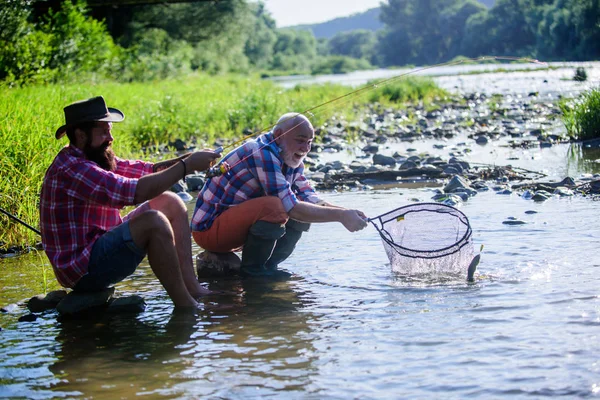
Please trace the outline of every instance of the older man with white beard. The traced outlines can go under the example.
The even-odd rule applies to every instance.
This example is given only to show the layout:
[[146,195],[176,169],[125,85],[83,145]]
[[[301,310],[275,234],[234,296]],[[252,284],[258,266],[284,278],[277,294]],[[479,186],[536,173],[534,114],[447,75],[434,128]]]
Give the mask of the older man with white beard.
[[297,113],[289,113],[282,116],[271,131],[245,143],[228,154],[223,161],[229,164],[231,170],[225,174],[208,179],[199,194],[191,223],[193,238],[200,247],[212,253],[228,253],[243,248],[240,273],[244,276],[269,276],[278,278],[290,275],[277,269],[278,264],[290,256],[303,232],[308,231],[309,223],[328,222],[341,222],[351,233],[365,228],[367,218],[361,211],[334,206],[319,199],[317,195],[305,177],[303,161],[310,150],[314,135],[313,126],[305,116]]

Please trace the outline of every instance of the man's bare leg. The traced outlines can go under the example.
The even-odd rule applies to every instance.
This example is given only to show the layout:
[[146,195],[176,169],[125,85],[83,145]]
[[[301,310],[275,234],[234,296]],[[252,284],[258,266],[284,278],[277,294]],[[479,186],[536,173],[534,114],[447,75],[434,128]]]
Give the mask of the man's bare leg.
[[129,223],[132,238],[135,244],[142,248],[146,249],[150,265],[153,271],[169,295],[176,307],[196,307],[199,305],[187,289],[178,260],[178,255],[176,250],[174,233],[169,220],[162,212],[154,210],[149,210],[131,219]]
[[167,217],[171,225],[174,235],[175,245],[179,267],[185,284],[191,296],[195,298],[212,293],[210,290],[202,286],[199,282],[194,271],[191,244],[191,234],[188,217],[187,210],[184,203],[176,194],[170,192],[166,192],[148,202],[152,209],[160,211]]

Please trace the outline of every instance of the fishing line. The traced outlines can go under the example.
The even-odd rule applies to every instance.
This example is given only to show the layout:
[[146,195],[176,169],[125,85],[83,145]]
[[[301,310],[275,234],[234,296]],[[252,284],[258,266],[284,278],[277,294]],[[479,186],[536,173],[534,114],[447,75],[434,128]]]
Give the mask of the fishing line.
[[[415,69],[409,71],[362,87],[297,113],[282,121],[268,126],[240,139],[229,145],[225,146],[221,149],[223,151],[227,149],[232,148],[260,134],[268,132],[278,124],[282,125],[289,120],[295,118],[299,115],[303,115],[308,118],[307,114],[313,117],[316,113],[314,111],[321,108],[338,102],[342,100],[348,101],[367,92],[389,84],[409,75],[415,74],[427,70],[447,66],[459,65],[468,62],[479,62],[488,60],[519,61],[547,66],[547,63],[534,59],[523,57],[501,56],[480,56],[482,57],[467,58],[459,60],[436,64]],[[234,165],[227,167],[230,169],[249,158],[267,146],[274,142],[277,138],[274,138],[235,163]],[[302,124],[302,122],[285,131],[278,137],[279,138],[294,130],[298,126]],[[212,172],[217,174],[225,172],[222,169]],[[217,168],[222,161],[217,166],[212,168]],[[322,109],[320,112],[326,111]]]

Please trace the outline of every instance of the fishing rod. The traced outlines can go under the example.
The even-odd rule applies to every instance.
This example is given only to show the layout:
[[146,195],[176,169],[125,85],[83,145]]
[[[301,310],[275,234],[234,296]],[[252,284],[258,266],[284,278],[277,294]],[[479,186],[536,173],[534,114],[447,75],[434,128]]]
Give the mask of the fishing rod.
[[[241,143],[258,135],[269,131],[278,124],[282,124],[291,119],[295,118],[299,115],[304,115],[308,114],[314,116],[313,111],[337,102],[343,99],[348,100],[352,96],[356,97],[368,91],[382,87],[408,75],[415,74],[427,70],[447,66],[459,65],[468,62],[479,62],[488,60],[517,61],[522,61],[547,66],[547,63],[538,60],[525,57],[501,56],[479,56],[481,57],[466,58],[458,60],[441,63],[414,69],[404,73],[367,85],[307,109],[302,112],[296,113],[283,121],[279,121],[242,138],[224,147],[220,147],[215,151],[220,153],[227,149],[235,147]],[[236,165],[244,161],[276,140],[275,138],[248,155],[231,166],[222,161],[211,167],[207,172],[206,177],[209,178],[223,174],[227,172]],[[300,123],[283,132],[279,137],[283,136],[295,129]]]
[[11,218],[25,226],[30,229],[36,233],[41,236],[41,232],[27,223],[22,220],[14,215],[1,208],[0,207],[0,212],[1,212]]

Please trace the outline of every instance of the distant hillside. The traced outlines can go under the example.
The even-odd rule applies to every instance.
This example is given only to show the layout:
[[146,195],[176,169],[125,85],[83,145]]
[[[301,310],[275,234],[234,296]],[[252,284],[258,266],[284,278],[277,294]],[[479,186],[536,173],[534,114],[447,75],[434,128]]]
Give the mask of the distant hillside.
[[[379,19],[380,8],[378,7],[361,13],[357,13],[346,17],[342,17],[321,23],[317,24],[309,24],[292,26],[291,29],[304,30],[312,31],[313,35],[317,38],[331,38],[337,33],[362,29],[375,31],[380,29],[384,26]],[[495,0],[476,0],[489,8],[493,7]]]
[[347,17],[341,17],[325,22],[317,24],[298,25],[289,28],[301,30],[311,30],[316,38],[326,38],[328,39],[341,32],[350,31],[361,29],[375,31],[383,28],[383,24],[379,19],[380,8],[378,7],[363,12],[351,15]]

